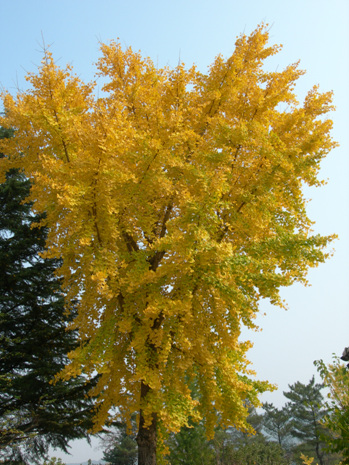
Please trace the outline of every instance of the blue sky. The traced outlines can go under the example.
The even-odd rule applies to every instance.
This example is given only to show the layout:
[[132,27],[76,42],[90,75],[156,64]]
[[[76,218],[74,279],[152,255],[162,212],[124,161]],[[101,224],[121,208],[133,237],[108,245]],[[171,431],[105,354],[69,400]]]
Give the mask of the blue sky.
[[[55,58],[63,67],[68,61],[83,80],[92,80],[95,72],[94,64],[99,56],[99,43],[119,38],[121,44],[140,51],[159,65],[176,66],[179,59],[189,65],[195,63],[203,72],[219,52],[228,57],[233,51],[236,36],[243,32],[249,33],[262,21],[271,24],[270,43],[284,44],[283,50],[267,64],[273,69],[280,69],[300,59],[302,69],[307,70],[296,89],[301,100],[313,84],[319,84],[322,91],[334,90],[336,110],[332,117],[334,124],[333,136],[340,144],[323,163],[321,177],[328,180],[327,186],[307,191],[308,198],[312,198],[308,209],[310,218],[315,221],[314,230],[322,234],[338,233],[339,239],[334,245],[336,250],[332,259],[309,273],[310,287],[297,286],[284,290],[282,294],[290,306],[287,312],[263,304],[258,321],[263,331],[246,335],[255,342],[249,356],[260,379],[267,379],[279,385],[279,390],[262,398],[280,406],[284,403],[282,391],[287,390],[289,384],[298,381],[307,383],[315,371],[313,360],[321,358],[329,362],[332,353],[341,354],[344,347],[349,345],[349,272],[349,134],[348,114],[349,102],[348,87],[349,65],[349,0],[295,0],[291,1],[269,0],[213,0],[142,0],[68,0],[0,0],[0,14],[2,21],[0,32],[1,59],[0,86],[12,92],[27,85],[24,77],[27,71],[34,71],[42,58],[42,44],[50,45]],[[53,455],[64,458],[68,462],[81,462],[89,458],[100,459],[102,452],[89,447],[84,441],[73,445],[72,456],[68,457],[56,450]]]

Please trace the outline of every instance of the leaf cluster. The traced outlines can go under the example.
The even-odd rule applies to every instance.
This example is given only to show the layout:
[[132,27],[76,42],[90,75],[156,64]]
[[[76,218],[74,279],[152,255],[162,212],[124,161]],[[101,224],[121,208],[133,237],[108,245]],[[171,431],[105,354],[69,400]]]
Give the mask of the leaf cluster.
[[325,386],[329,389],[328,400],[326,403],[327,409],[327,413],[324,419],[324,423],[332,432],[331,436],[327,438],[328,446],[331,451],[343,454],[343,464],[349,464],[349,374],[348,369],[342,364],[338,356],[333,355],[333,362],[327,365],[321,360],[314,362],[321,376]]

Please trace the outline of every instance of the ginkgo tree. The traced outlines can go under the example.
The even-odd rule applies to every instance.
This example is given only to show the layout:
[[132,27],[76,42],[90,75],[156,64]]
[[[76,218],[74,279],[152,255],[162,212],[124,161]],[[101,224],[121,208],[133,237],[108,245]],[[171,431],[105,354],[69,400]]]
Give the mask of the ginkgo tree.
[[334,452],[340,453],[343,457],[341,463],[344,465],[349,465],[349,375],[348,366],[343,365],[339,357],[333,355],[332,363],[326,365],[323,360],[314,361],[314,363],[324,383],[325,387],[329,389],[328,397],[328,401],[326,402],[327,412],[325,419],[325,424],[331,431],[331,436],[327,435],[325,439],[328,443],[329,449]]
[[2,174],[12,167],[22,168],[33,184],[30,197],[37,212],[45,212],[45,224],[49,229],[46,256],[62,258],[61,272],[68,303],[78,301],[79,311],[72,327],[79,329],[80,347],[69,355],[71,362],[58,377],[100,374],[99,383],[91,393],[96,399],[96,430],[108,421],[120,417],[128,421],[138,411],[139,465],[156,463],[155,452],[167,431],[177,431],[188,422],[204,418],[209,435],[218,421],[222,427],[246,428],[247,405],[258,405],[258,394],[271,387],[254,379],[245,354],[251,343],[238,340],[242,325],[252,328],[261,298],[281,307],[280,287],[306,281],[307,270],[327,258],[326,246],[332,238],[313,235],[305,206],[303,185],[318,186],[319,163],[335,145],[330,135],[332,121],[325,116],[332,108],[332,92],[322,93],[312,87],[301,106],[296,99],[294,86],[303,73],[295,63],[280,71],[270,72],[262,68],[265,60],[280,51],[280,47],[268,45],[268,28],[261,24],[251,35],[238,37],[231,58],[217,57],[205,75],[194,66],[187,68],[181,63],[173,69],[156,67],[152,61],[115,42],[102,44],[97,76],[105,82],[100,97],[95,97],[96,82],[85,84],[74,73],[71,67],[59,68],[48,49],[37,72],[28,74],[29,89],[14,96],[3,92],[5,114],[0,123],[15,130],[14,138],[3,141],[1,150],[8,156],[0,162]]

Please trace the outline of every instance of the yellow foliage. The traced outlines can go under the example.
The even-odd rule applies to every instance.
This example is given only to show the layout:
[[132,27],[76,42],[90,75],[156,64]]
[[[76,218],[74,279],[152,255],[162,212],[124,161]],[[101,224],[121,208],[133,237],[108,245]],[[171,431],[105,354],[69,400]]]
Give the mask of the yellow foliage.
[[[238,38],[234,53],[228,59],[218,56],[205,74],[180,64],[174,69],[156,67],[151,60],[114,42],[102,45],[97,68],[105,83],[100,98],[93,94],[95,83],[85,84],[73,74],[71,67],[59,69],[48,51],[37,73],[28,75],[31,89],[13,96],[5,92],[2,96],[6,113],[0,124],[16,129],[14,138],[1,140],[1,151],[7,155],[0,160],[1,176],[11,167],[22,168],[32,183],[31,197],[38,212],[46,212],[48,254],[62,259],[61,273],[68,302],[78,301],[79,313],[72,326],[78,328],[81,345],[70,357],[71,363],[61,376],[67,378],[83,371],[88,377],[100,372],[100,379],[92,394],[97,397],[96,430],[110,418],[112,407],[118,407],[121,415],[127,418],[141,409],[148,423],[155,412],[167,431],[178,431],[190,416],[197,419],[205,417],[209,434],[219,418],[224,426],[246,427],[246,403],[258,405],[258,394],[273,387],[251,378],[246,353],[250,345],[239,342],[241,324],[252,328],[260,299],[265,298],[282,307],[279,289],[296,281],[304,282],[308,268],[322,262],[327,256],[324,249],[332,237],[311,236],[302,189],[304,184],[318,185],[317,175],[320,162],[335,145],[330,136],[331,120],[321,117],[331,110],[331,93],[321,94],[315,86],[300,106],[292,89],[303,72],[294,64],[279,72],[265,72],[262,65],[265,59],[279,51],[279,46],[268,46],[268,31],[261,25],[251,35]],[[141,385],[149,388],[146,397],[141,397]]]
[[314,460],[314,457],[309,458],[303,454],[300,455],[300,456],[302,460],[304,465],[312,465]]

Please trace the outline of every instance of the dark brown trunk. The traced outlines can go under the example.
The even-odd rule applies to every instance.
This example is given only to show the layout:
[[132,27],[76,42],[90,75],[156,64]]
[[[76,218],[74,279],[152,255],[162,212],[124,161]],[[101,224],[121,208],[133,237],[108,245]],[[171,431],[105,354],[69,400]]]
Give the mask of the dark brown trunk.
[[[157,417],[154,413],[152,417],[152,422],[146,429],[144,426],[144,418],[142,408],[140,412],[139,426],[137,438],[138,450],[138,465],[156,465],[157,432]],[[142,382],[141,385],[141,404],[144,399],[150,390],[150,388]]]

